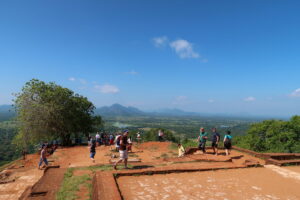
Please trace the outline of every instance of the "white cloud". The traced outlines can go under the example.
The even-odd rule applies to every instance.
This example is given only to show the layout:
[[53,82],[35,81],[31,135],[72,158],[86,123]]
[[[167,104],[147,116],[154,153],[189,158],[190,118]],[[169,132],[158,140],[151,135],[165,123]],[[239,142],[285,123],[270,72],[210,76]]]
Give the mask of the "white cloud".
[[216,101],[213,99],[209,99],[208,102],[210,103],[214,103]]
[[300,88],[299,88],[295,90],[289,95],[292,97],[300,97]]
[[132,70],[128,72],[125,73],[127,74],[134,75],[138,75],[138,72],[134,71],[136,70]]
[[67,80],[72,81],[74,81],[77,80],[73,77],[71,77]]
[[251,96],[244,99],[244,101],[248,102],[255,101],[257,99]]
[[102,93],[108,94],[109,93],[114,93],[112,94],[117,93],[119,92],[119,88],[113,85],[107,84],[103,84],[105,85],[95,85],[94,88],[98,91]]
[[179,39],[170,43],[170,47],[175,50],[175,51],[180,58],[198,58],[201,56],[196,52],[195,52],[193,48],[193,44],[187,41],[188,40]]
[[168,41],[168,38],[165,36],[161,36],[163,37],[156,37],[152,39],[153,42],[156,47],[162,47],[166,45]]

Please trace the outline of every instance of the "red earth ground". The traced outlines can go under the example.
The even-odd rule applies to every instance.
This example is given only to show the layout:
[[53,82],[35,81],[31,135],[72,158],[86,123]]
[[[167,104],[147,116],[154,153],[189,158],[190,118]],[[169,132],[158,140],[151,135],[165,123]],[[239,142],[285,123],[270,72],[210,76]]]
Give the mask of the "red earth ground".
[[[141,144],[139,147],[133,146],[133,153],[129,153],[129,159],[141,159],[140,163],[130,164],[134,167],[158,167],[179,166],[183,168],[212,167],[216,166],[220,167],[230,167],[239,166],[245,163],[246,160],[259,163],[259,164],[264,165],[265,161],[241,152],[233,151],[232,152],[231,156],[225,156],[222,149],[219,156],[213,155],[211,150],[208,150],[208,154],[201,154],[200,152],[181,158],[177,158],[177,149],[170,148],[172,143],[164,142],[148,142]],[[49,188],[42,188],[49,191],[44,199],[53,199],[55,194],[60,186],[63,175],[63,171],[71,167],[83,167],[97,165],[109,164],[112,155],[118,156],[118,153],[111,151],[111,147],[107,146],[101,146],[96,149],[95,163],[92,162],[89,157],[89,148],[86,146],[75,146],[77,147],[60,148],[51,156],[49,156],[50,165],[59,165],[62,170],[53,175],[57,181],[53,182],[54,185]],[[33,154],[27,157],[26,161],[19,161],[19,163],[15,164],[15,169],[6,169],[12,171],[8,179],[13,179],[16,181],[4,184],[0,184],[0,200],[18,199],[26,189],[28,186],[32,186],[43,176],[43,170],[37,170],[37,164],[39,160],[39,155]],[[122,193],[126,194],[133,195],[130,188],[124,189],[122,185],[126,185],[126,181],[128,177],[123,177],[117,180],[121,181],[119,185]],[[87,188],[81,187],[78,193],[78,199],[85,199],[87,195]],[[250,172],[247,176],[241,173],[234,175],[234,172],[232,178],[238,179],[240,175],[245,179],[252,177]],[[297,185],[294,179],[286,178],[283,182],[287,184]],[[205,181],[208,180],[206,175],[199,174],[195,174],[195,177],[200,176],[199,180]],[[266,173],[271,173],[278,174],[275,169],[271,169],[265,168]],[[44,176],[41,180],[41,184],[48,184],[52,180],[47,180]],[[154,175],[153,184],[159,180],[158,175]],[[75,176],[81,173],[91,173],[79,170],[74,174]],[[178,174],[178,181],[185,182],[185,179],[180,179],[179,177],[186,177]],[[228,181],[224,175],[220,174],[224,181]],[[135,177],[131,180],[131,176],[128,181],[136,181]],[[188,177],[193,178],[193,171]],[[168,174],[170,179],[175,174]],[[130,199],[134,196],[130,196],[124,199]],[[295,171],[299,170],[296,168],[290,169]],[[260,188],[269,188],[264,185]],[[207,185],[207,187],[213,187],[211,184],[211,186]],[[144,189],[140,188],[138,189],[142,191]],[[244,184],[241,180],[239,183]],[[24,166],[19,168],[16,166]]]

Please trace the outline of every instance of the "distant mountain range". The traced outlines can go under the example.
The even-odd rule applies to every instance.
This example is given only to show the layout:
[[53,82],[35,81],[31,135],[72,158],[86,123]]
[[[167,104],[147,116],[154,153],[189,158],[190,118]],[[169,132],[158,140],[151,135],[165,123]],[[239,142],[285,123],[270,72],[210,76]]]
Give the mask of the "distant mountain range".
[[[239,117],[244,118],[258,118],[255,116],[251,116],[250,114],[246,115],[240,114],[233,115],[235,114],[217,114],[205,113],[189,112],[174,108],[175,109],[163,109],[152,111],[143,111],[137,108],[131,106],[127,107],[119,104],[114,104],[110,106],[104,106],[96,109],[94,113],[97,115],[100,115],[104,117],[130,116],[178,116],[178,117],[182,116],[186,116],[211,117],[216,117],[235,118]],[[15,112],[12,106],[10,105],[0,105],[0,121],[3,121],[8,120],[14,117],[15,116]]]
[[106,106],[98,108],[95,110],[95,114],[98,114],[104,116],[137,116],[146,115],[146,113],[134,107],[128,106],[130,107],[126,107],[119,104],[114,104],[110,106]]

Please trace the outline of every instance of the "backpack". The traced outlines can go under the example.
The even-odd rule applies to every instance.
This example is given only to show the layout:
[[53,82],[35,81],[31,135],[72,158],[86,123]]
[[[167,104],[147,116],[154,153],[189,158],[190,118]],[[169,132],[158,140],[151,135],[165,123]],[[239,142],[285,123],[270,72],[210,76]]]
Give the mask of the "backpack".
[[231,138],[229,138],[226,134],[225,139],[225,143],[231,143]]

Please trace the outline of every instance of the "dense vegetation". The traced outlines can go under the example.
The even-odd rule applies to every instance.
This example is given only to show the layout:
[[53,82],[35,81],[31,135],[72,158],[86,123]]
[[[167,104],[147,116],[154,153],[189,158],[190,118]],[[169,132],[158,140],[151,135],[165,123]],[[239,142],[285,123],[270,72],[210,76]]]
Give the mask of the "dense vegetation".
[[12,140],[17,133],[16,122],[12,121],[6,121],[4,122],[0,122],[0,166],[10,161],[18,158],[19,156],[20,158],[20,154],[17,153],[15,148],[14,145],[11,144]]
[[262,122],[258,123],[252,124],[246,135],[242,137],[236,137],[235,139],[236,145],[244,148],[249,149],[260,152],[285,152],[289,153],[296,152],[300,153],[300,116],[293,116],[289,121],[273,120],[266,120]]
[[15,104],[17,115],[17,119],[19,126],[18,134],[15,138],[15,144],[20,145],[24,148],[27,148],[28,144],[35,144],[43,140],[50,141],[50,140],[59,139],[62,145],[70,145],[72,137],[78,137],[81,135],[89,135],[87,134],[100,128],[102,124],[102,120],[100,116],[94,116],[93,113],[95,106],[86,98],[77,94],[67,88],[64,88],[52,82],[48,83],[34,79],[25,84],[20,93],[16,95]]

